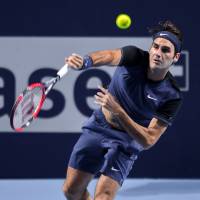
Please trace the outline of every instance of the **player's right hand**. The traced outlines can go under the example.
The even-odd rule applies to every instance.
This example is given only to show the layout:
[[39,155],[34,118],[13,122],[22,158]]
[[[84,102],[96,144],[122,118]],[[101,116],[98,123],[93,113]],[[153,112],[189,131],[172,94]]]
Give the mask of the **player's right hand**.
[[77,70],[80,70],[82,68],[83,64],[83,57],[77,54],[74,53],[70,56],[65,58],[65,64],[66,64],[70,65],[68,66],[75,69]]

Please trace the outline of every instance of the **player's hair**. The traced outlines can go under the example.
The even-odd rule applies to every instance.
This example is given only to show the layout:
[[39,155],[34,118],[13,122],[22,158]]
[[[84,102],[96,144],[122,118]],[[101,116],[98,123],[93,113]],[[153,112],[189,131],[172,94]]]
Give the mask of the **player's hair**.
[[177,37],[180,41],[182,44],[183,40],[183,35],[179,28],[173,23],[169,20],[164,20],[166,21],[160,21],[157,26],[151,27],[153,28],[148,28],[149,33],[152,35],[153,35],[161,31],[167,31],[172,33],[177,36]]

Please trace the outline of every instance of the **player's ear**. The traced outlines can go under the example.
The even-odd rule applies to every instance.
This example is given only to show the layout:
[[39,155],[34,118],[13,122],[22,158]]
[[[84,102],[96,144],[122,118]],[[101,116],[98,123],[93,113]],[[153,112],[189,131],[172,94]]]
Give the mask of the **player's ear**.
[[181,54],[180,53],[176,53],[174,57],[174,59],[173,63],[176,63],[179,59]]

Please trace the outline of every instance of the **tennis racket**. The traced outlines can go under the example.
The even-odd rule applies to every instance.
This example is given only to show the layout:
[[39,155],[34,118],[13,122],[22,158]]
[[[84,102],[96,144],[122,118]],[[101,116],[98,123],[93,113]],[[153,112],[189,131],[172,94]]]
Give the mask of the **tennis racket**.
[[26,88],[17,98],[12,108],[10,115],[10,124],[12,128],[13,129],[18,132],[25,130],[23,129],[29,126],[34,119],[36,119],[42,107],[47,95],[59,80],[67,74],[69,70],[68,64],[66,64],[57,72],[57,76],[45,82],[41,83],[33,83]]

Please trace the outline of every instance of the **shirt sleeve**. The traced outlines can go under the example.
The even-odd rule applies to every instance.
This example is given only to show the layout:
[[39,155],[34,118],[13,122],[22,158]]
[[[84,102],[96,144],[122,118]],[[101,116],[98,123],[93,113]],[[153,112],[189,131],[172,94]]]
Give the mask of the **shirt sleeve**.
[[159,119],[165,123],[169,125],[173,125],[172,124],[178,112],[179,111],[182,104],[182,99],[173,99],[175,100],[170,100],[165,103],[158,109],[154,115],[155,118]]
[[144,58],[148,58],[148,52],[142,50],[135,46],[126,46],[122,48],[121,47],[122,56],[120,61],[119,66],[126,66],[128,67],[136,65],[142,64],[142,62],[147,61],[149,60]]

